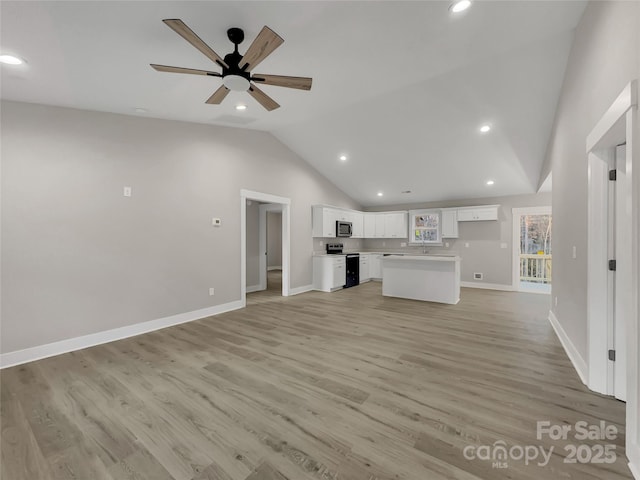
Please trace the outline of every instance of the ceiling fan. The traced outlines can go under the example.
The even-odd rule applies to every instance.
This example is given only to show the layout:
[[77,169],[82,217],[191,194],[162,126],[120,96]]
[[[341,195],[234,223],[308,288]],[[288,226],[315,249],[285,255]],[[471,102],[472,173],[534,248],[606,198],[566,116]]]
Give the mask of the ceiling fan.
[[231,90],[236,91],[246,91],[263,106],[266,110],[271,111],[281,106],[258,88],[256,84],[270,85],[307,90],[311,89],[312,79],[307,77],[298,77],[250,73],[254,68],[285,41],[265,25],[243,56],[238,52],[238,45],[244,41],[244,31],[236,27],[228,29],[227,36],[235,47],[233,52],[226,55],[223,59],[201,39],[180,19],[166,19],[162,21],[206,56],[222,68],[222,73],[203,70],[154,64],[150,65],[157,71],[221,77],[224,84],[205,102],[209,104],[220,104]]

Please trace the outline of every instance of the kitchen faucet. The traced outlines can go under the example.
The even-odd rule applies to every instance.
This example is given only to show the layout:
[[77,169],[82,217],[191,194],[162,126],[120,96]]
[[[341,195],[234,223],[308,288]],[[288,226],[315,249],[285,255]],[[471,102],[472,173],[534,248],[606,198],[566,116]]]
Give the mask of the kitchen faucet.
[[421,240],[422,240],[423,254],[427,254],[428,252],[427,248],[426,247],[424,235],[424,231]]

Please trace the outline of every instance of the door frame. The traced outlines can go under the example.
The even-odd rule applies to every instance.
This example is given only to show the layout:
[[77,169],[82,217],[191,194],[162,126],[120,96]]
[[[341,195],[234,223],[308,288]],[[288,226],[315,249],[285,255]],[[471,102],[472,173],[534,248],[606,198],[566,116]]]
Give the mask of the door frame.
[[[520,217],[523,215],[552,215],[552,206],[536,206],[534,207],[530,207],[512,208],[512,289],[515,291],[520,291],[520,262],[519,253],[520,243]],[[523,291],[527,293],[545,293],[526,290]]]
[[[261,252],[259,262],[259,290],[266,290],[267,286],[267,272],[268,268],[267,263],[267,216],[269,212],[283,212],[284,208],[283,204],[263,204],[259,206],[259,251]],[[280,244],[284,244],[283,240]]]
[[[241,303],[244,308],[246,305],[246,218],[246,207],[247,200],[249,200],[271,204],[277,204],[282,210],[282,296],[290,296],[290,212],[291,200],[288,198],[265,193],[241,189],[240,194],[240,220],[241,238],[240,279]],[[266,286],[266,268],[265,270],[265,288]]]
[[627,143],[624,208],[622,221],[617,222],[624,227],[616,232],[627,237],[624,252],[617,252],[618,258],[624,261],[617,261],[616,282],[630,289],[623,302],[623,312],[627,341],[627,357],[626,453],[629,460],[629,466],[636,478],[640,478],[640,376],[638,348],[640,337],[638,314],[640,310],[639,280],[640,262],[640,243],[638,237],[640,230],[640,137],[637,106],[638,82],[634,79],[623,90],[596,124],[586,139],[586,151],[588,158],[588,205],[587,258],[588,276],[587,291],[588,387],[598,392],[611,395],[611,376],[613,372],[607,354],[612,319],[609,313],[608,250],[608,229],[602,227],[608,220],[608,181],[608,170],[615,157],[615,147],[623,142]]

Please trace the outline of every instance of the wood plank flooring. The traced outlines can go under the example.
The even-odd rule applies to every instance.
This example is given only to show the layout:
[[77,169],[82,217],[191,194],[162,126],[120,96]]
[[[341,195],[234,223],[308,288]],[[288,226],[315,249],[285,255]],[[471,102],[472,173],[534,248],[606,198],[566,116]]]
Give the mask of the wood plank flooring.
[[[2,480],[74,479],[87,480],[373,480],[630,479],[624,455],[624,403],[589,392],[579,380],[547,320],[549,296],[465,289],[460,304],[453,306],[382,297],[380,283],[370,283],[331,294],[314,292],[287,298],[279,297],[277,272],[270,275],[270,290],[250,295],[245,309],[1,371]],[[465,459],[462,451],[468,446],[491,446],[502,441],[507,447],[532,445],[555,449],[546,467],[509,458],[507,468],[493,468],[491,461]],[[594,425],[602,420],[617,427],[620,433],[612,442],[536,439],[537,420],[570,425],[582,420]],[[567,443],[594,445],[613,442],[617,457],[615,464],[565,463]]]

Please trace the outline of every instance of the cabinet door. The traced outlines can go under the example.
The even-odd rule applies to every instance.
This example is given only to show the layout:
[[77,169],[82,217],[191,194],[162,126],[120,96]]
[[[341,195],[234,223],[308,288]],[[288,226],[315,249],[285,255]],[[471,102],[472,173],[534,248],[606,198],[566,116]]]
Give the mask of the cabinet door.
[[370,278],[375,279],[382,278],[382,268],[381,270],[382,255],[376,254],[374,255],[369,255],[369,274]]
[[458,238],[458,226],[457,209],[442,209],[442,238]]
[[386,231],[385,218],[385,214],[381,213],[374,214],[375,222],[375,238],[385,238]]
[[394,212],[396,213],[390,213],[384,214],[385,220],[385,236],[388,238],[406,238],[408,234],[407,229],[407,215],[403,213]]
[[375,234],[376,230],[375,227],[376,223],[375,214],[371,213],[364,213],[364,238],[375,238]]
[[364,238],[364,214],[359,212],[352,212],[351,218],[352,224],[352,238]]
[[338,213],[335,209],[325,208],[323,210],[323,231],[325,237],[336,237],[336,221],[338,218]]
[[340,259],[335,259],[333,263],[333,283],[332,288],[343,287],[346,283],[346,263],[344,257]]
[[359,279],[361,282],[370,279],[369,266],[369,255],[362,255],[361,253],[360,257],[359,270]]

